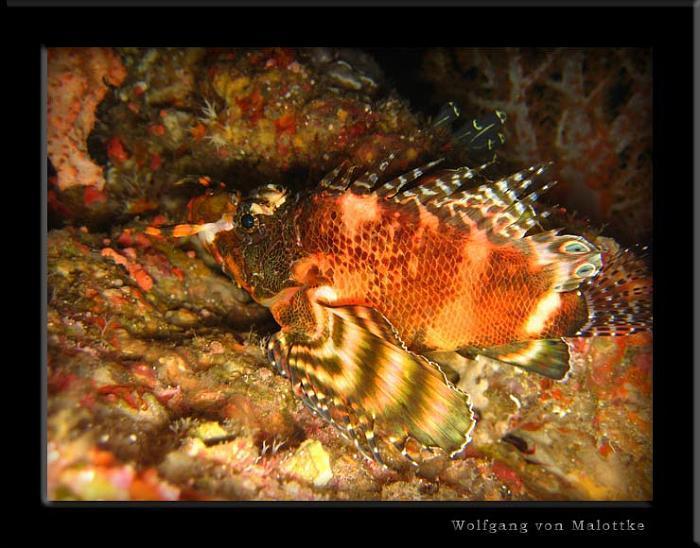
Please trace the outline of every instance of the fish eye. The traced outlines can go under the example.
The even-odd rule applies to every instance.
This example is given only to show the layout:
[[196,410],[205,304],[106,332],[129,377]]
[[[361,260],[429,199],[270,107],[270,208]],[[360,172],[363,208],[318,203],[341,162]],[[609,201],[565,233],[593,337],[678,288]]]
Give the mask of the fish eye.
[[241,224],[245,229],[249,229],[253,228],[255,224],[255,220],[252,214],[248,213],[241,215],[241,221],[240,219]]

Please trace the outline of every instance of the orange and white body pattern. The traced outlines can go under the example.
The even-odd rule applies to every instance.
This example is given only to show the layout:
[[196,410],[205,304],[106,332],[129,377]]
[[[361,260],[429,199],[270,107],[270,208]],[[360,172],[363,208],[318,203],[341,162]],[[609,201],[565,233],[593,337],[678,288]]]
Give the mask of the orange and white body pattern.
[[532,339],[540,339],[573,334],[570,327],[586,317],[586,305],[576,292],[560,293],[553,290],[556,271],[538,261],[537,247],[526,240],[509,240],[495,244],[483,231],[442,224],[436,215],[419,203],[413,210],[378,200],[376,195],[355,195],[348,193],[341,196],[319,194],[312,197],[308,206],[309,215],[302,215],[307,228],[301,235],[302,246],[310,251],[309,256],[295,265],[293,276],[301,284],[306,283],[309,271],[326,279],[333,292],[333,305],[364,305],[381,311],[398,331],[409,348],[419,351],[459,349],[468,346],[491,346]]

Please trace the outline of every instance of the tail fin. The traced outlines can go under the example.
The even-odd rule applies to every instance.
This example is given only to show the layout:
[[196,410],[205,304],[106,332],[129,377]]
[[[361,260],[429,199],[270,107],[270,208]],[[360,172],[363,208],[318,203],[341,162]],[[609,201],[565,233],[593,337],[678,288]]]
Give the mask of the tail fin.
[[580,287],[585,298],[588,309],[588,320],[578,332],[574,336],[622,336],[652,329],[652,295],[653,287],[652,276],[641,259],[633,254],[629,249],[603,253],[603,266],[601,272]]

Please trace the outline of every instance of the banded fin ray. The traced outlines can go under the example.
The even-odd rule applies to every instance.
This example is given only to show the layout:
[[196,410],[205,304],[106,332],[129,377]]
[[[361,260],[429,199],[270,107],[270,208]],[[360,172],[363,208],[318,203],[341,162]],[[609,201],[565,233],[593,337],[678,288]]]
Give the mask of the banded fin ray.
[[395,154],[391,153],[386,158],[382,160],[374,170],[367,170],[362,176],[357,179],[349,186],[349,190],[357,194],[369,194],[378,182],[380,177],[386,170],[390,164],[395,158]]
[[320,181],[319,186],[322,189],[340,192],[344,192],[348,190],[356,194],[366,194],[372,191],[379,181],[381,176],[395,158],[395,154],[391,153],[372,169],[369,169],[362,175],[354,180],[353,177],[359,166],[350,164],[347,160],[343,162],[337,167],[329,173]]
[[547,191],[557,183],[545,180],[542,176],[550,164],[539,164],[520,171],[508,177],[482,185],[474,189],[460,191],[432,204],[440,209],[440,216],[451,224],[473,226],[479,230],[489,232],[498,237],[521,239],[535,225],[541,217],[546,217],[548,213],[539,213],[534,209],[534,205],[541,194]]
[[349,166],[349,162],[346,160],[340,164],[320,180],[319,187],[323,189],[332,189],[343,190],[335,186],[338,180],[340,173],[344,170]]
[[440,447],[452,455],[459,452],[469,441],[475,423],[468,395],[455,388],[447,379],[438,365],[424,357],[408,351],[393,327],[384,316],[374,309],[359,306],[333,307],[316,302],[314,306],[322,307],[327,323],[324,336],[314,340],[296,341],[289,344],[288,363],[293,383],[299,382],[306,398],[313,409],[347,433],[360,449],[381,461],[375,438],[380,435],[396,445],[411,438],[427,448]]
[[491,359],[527,370],[557,380],[563,379],[570,368],[570,355],[567,343],[562,339],[542,339],[512,343],[486,348],[472,348],[463,349],[457,352],[466,357],[472,357],[476,354],[483,355]]
[[456,169],[442,170],[430,176],[425,176],[419,179],[418,184],[414,187],[407,190],[404,184],[399,192],[393,197],[393,201],[403,204],[413,200],[418,204],[426,206],[431,211],[438,209],[444,200],[473,180],[492,164],[488,163],[474,168],[463,167]]
[[[373,429],[373,425],[367,425],[366,433],[359,428],[361,421],[345,407],[342,401],[331,391],[327,391],[311,379],[307,368],[299,367],[289,368],[290,353],[293,357],[292,361],[296,364],[298,360],[299,347],[290,345],[284,333],[280,331],[270,338],[266,345],[268,360],[283,377],[290,378],[293,388],[306,407],[336,427],[343,437],[349,441],[353,442],[360,453],[369,458],[375,457],[378,462],[382,462],[379,452],[369,431]],[[371,451],[372,457],[366,451],[360,440],[361,436],[367,441]],[[312,355],[311,360],[318,362]],[[318,367],[323,365],[317,362]]]
[[268,361],[274,366],[278,373],[284,377],[289,377],[288,352],[288,345],[283,332],[279,331],[267,340],[264,346],[267,353]]
[[414,169],[391,180],[378,187],[374,192],[381,198],[392,199],[407,185],[419,179],[433,168],[443,162],[445,158],[440,158]]
[[[533,208],[539,196],[555,185],[556,181],[548,181],[543,175],[551,163],[534,165],[505,178],[483,184],[475,188],[462,190],[465,185],[482,175],[491,162],[472,168],[464,167],[452,170],[443,170],[431,175],[426,175],[441,159],[415,169],[380,186],[374,191],[378,196],[402,205],[413,203],[417,206],[422,206],[442,220],[450,224],[489,232],[496,237],[521,239],[542,218],[547,216],[548,212],[538,212]],[[359,187],[368,192],[374,187],[363,181]]]
[[426,206],[439,206],[439,201],[451,195],[473,180],[493,163],[488,162],[475,168],[463,167],[452,170],[444,170],[436,175],[434,179],[428,182],[421,182],[419,189],[423,190],[428,189],[435,193],[428,194],[429,197]]
[[353,174],[359,166],[351,165],[349,161],[345,160],[322,179],[319,184],[319,187],[324,190],[343,192],[347,189],[352,179]]

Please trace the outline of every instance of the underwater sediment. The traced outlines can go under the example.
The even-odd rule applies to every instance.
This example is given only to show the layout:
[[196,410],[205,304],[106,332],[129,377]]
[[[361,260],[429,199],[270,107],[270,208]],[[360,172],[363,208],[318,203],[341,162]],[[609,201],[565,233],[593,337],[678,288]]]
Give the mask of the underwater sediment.
[[[439,454],[418,468],[387,469],[365,459],[334,428],[310,412],[268,362],[259,342],[277,329],[268,311],[256,304],[191,243],[145,234],[144,228],[183,220],[189,199],[218,186],[245,191],[265,182],[299,187],[316,181],[345,158],[364,166],[378,161],[388,150],[397,154],[397,173],[442,153],[460,155],[443,132],[432,130],[427,116],[414,111],[368,54],[349,50],[99,49],[49,51],[49,176],[48,293],[48,498],[56,500],[646,500],[651,498],[651,334],[573,340],[573,369],[562,383],[485,359],[470,360],[452,355],[434,357],[458,374],[458,386],[470,394],[479,421],[464,457],[453,461]],[[504,163],[560,159],[538,147],[525,154],[520,134],[522,106],[483,105],[503,108],[516,126],[505,125],[506,142],[498,152]],[[651,183],[647,164],[618,166],[625,159],[609,139],[588,146],[615,168],[634,171],[626,180],[644,196]],[[621,131],[620,115],[601,119],[597,102],[547,106],[593,118],[608,131]],[[551,55],[566,74],[581,58],[563,50]],[[460,89],[441,82],[436,100],[460,99]],[[609,192],[603,217],[626,206],[615,192]],[[487,72],[499,83],[508,68],[493,62]],[[580,83],[562,77],[560,85],[572,96]],[[443,50],[429,50],[426,63],[441,59]],[[608,172],[594,162],[589,179]],[[634,230],[650,226],[645,214]],[[577,156],[579,172],[587,164]],[[577,193],[575,184],[562,192]]]

